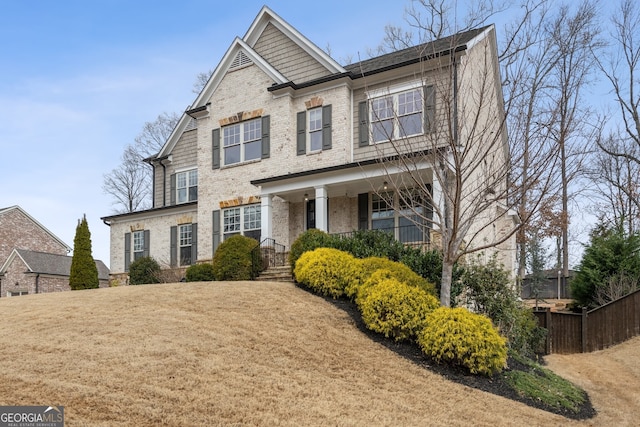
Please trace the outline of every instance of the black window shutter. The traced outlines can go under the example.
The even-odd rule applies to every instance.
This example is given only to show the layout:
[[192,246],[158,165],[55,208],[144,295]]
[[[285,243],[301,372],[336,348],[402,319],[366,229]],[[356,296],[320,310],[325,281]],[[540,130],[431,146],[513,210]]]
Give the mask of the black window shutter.
[[145,230],[144,233],[144,241],[143,256],[145,257],[149,257],[150,255],[150,230]]
[[368,111],[368,101],[364,101],[359,103],[359,146],[361,147],[369,145],[369,134]]
[[175,205],[176,203],[176,174],[171,174],[170,177],[170,205]]
[[197,258],[197,223],[192,223],[192,235],[191,256],[191,264],[196,264]]
[[369,197],[368,193],[359,193],[358,196],[358,230],[367,230],[369,221],[369,214],[368,210],[369,206]]
[[131,259],[131,233],[125,233],[124,238],[124,271],[128,273],[130,265]]
[[424,131],[425,133],[434,131],[435,119],[435,91],[433,86],[425,86],[424,89]]
[[270,116],[263,116],[262,119],[262,158],[264,159],[270,157]]
[[217,129],[213,129],[212,134],[212,169],[216,169],[220,168],[220,128]]
[[170,266],[173,268],[177,266],[177,226],[174,226],[170,227]]
[[322,107],[322,149],[327,150],[332,148],[332,105],[327,105]]
[[306,152],[306,111],[302,111],[297,113],[297,155],[304,155]]
[[220,244],[221,235],[220,233],[221,229],[220,218],[220,210],[213,210],[212,215],[213,224],[212,222],[213,238],[213,253],[215,253],[217,249]]

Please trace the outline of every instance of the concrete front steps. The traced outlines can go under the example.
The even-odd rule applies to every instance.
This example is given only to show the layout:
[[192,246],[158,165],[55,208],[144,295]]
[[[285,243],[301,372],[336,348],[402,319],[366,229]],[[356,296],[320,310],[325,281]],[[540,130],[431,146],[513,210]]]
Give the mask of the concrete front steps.
[[286,265],[284,266],[280,266],[270,267],[260,273],[256,280],[263,281],[272,281],[294,283],[294,281],[290,270],[290,266]]

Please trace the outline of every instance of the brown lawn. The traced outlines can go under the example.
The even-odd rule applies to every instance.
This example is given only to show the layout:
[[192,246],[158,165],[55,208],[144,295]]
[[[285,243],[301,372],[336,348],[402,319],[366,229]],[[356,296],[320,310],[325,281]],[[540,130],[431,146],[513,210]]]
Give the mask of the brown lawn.
[[594,420],[574,421],[447,380],[403,358],[370,339],[356,327],[348,315],[331,304],[292,285],[261,282],[223,282],[134,286],[0,299],[2,325],[0,335],[0,405],[65,405],[66,426],[152,426],[249,425],[253,426],[306,425],[368,426],[567,425],[630,425],[640,419],[640,365],[637,361],[640,338],[606,351],[584,355],[549,357],[549,367],[587,389],[599,414]]

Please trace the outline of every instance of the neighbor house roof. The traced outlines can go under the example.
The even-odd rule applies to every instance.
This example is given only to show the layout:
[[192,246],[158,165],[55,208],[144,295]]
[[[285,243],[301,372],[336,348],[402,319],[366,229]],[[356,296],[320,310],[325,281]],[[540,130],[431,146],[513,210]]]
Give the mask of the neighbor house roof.
[[3,215],[15,210],[19,211],[37,226],[49,235],[67,250],[67,252],[71,251],[71,247],[70,247],[64,242],[34,218],[18,205],[13,206],[4,208],[0,208],[0,215]]
[[[24,262],[27,267],[27,271],[31,273],[52,275],[59,276],[70,276],[72,257],[64,255],[60,255],[21,249],[14,249],[0,270],[0,273],[4,273],[17,255]],[[109,270],[101,260],[95,260],[96,265],[98,272],[98,278],[101,280],[109,280]]]

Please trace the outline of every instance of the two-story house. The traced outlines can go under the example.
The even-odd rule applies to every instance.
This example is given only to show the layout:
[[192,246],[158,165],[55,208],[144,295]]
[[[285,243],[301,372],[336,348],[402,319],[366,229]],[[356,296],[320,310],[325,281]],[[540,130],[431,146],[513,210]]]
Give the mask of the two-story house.
[[[381,160],[394,155],[393,140],[408,139],[407,151],[425,150],[420,141],[448,118],[437,112],[442,101],[435,88],[439,80],[452,78],[448,68],[443,68],[442,56],[467,56],[473,48],[483,52],[477,60],[496,69],[495,29],[491,26],[450,37],[343,67],[270,9],[264,6],[242,38],[235,38],[192,106],[185,112],[161,151],[147,161],[153,166],[153,207],[146,211],[103,217],[103,221],[110,226],[112,274],[125,276],[131,262],[143,256],[151,256],[166,266],[181,268],[202,261],[210,261],[219,244],[233,234],[244,234],[260,241],[271,239],[287,248],[305,229],[316,228],[335,234],[361,229],[392,229],[399,241],[430,241],[433,232],[430,221],[415,221],[416,210],[407,209],[414,193],[409,179],[401,186],[403,171],[386,167]],[[427,162],[418,167],[434,200],[441,200],[437,193],[441,187]],[[492,79],[495,106],[501,106],[499,75]],[[429,208],[422,204],[422,216],[429,217]],[[500,123],[501,117],[485,117]],[[506,253],[513,249],[502,245]]]

